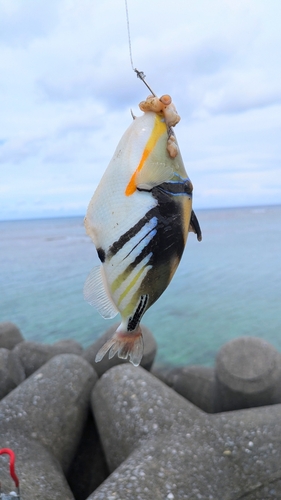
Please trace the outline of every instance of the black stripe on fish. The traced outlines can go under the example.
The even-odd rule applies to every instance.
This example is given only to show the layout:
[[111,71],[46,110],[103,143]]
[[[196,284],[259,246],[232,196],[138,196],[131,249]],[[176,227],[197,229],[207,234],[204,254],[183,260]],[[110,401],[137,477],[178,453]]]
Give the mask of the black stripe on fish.
[[[157,223],[154,227],[155,233],[148,243],[141,250],[139,254],[135,257],[134,261],[130,262],[130,255],[132,259],[132,252],[130,252],[122,259],[125,263],[128,257],[128,265],[122,273],[123,280],[125,280],[139,263],[150,254],[149,261],[145,264],[150,267],[134,296],[132,300],[138,303],[140,296],[148,295],[148,302],[146,309],[152,305],[159,297],[167,287],[183,253],[188,228],[189,224],[184,215],[185,208],[184,205],[191,202],[191,196],[186,194],[181,197],[172,193],[162,189],[163,184],[151,189],[151,195],[157,200],[157,204],[150,210],[146,214],[138,223],[120,237],[109,249],[107,258],[111,258],[114,255],[118,254],[119,250],[134,236],[153,218],[157,219]],[[136,328],[136,320],[133,315],[130,319],[130,328]],[[139,242],[134,248],[144,240],[141,236]],[[147,231],[146,236],[151,232]],[[170,183],[174,185],[177,183]]]
[[[131,239],[138,233],[140,232],[144,225],[148,223],[154,216],[153,209],[149,211],[148,211],[145,216],[140,219],[134,226],[127,231],[116,241],[109,247],[108,255],[108,258],[110,258],[118,253],[119,250]],[[150,232],[149,230],[148,233]]]
[[[172,196],[182,196],[186,195],[190,198],[192,195],[193,186],[190,180],[186,178],[185,182],[184,180],[164,183],[154,188],[150,191],[153,197],[157,199],[160,205],[163,201],[160,192],[164,194],[164,200],[165,206],[167,203],[167,198],[165,196],[170,197],[172,202]],[[142,229],[142,227],[146,224],[155,216],[157,217],[159,206],[153,208],[145,214],[145,216],[138,221],[134,226],[127,231],[116,241],[110,246],[107,257],[110,258],[118,253],[121,248]],[[166,217],[168,213],[173,213],[166,210],[165,211],[164,217]],[[178,212],[178,207],[173,207],[174,211]],[[146,191],[148,190],[142,189],[137,189],[140,191]]]
[[157,206],[152,208],[153,215],[157,217],[157,233],[151,242],[150,248],[153,253],[155,263],[163,261],[169,261],[172,255],[176,255],[180,258],[183,252],[185,244],[183,223],[182,204],[177,202],[177,198],[167,192],[162,190],[162,185],[155,187],[152,191],[152,195],[156,198],[158,202]]
[[104,263],[105,261],[105,252],[100,246],[97,250],[98,256],[101,262]]
[[[184,207],[179,196],[175,196],[169,192],[163,190],[161,185],[153,188],[151,192],[153,196],[159,203],[151,209],[152,215],[157,218],[157,232],[150,242],[146,251],[152,253],[149,263],[151,267],[148,271],[137,293],[142,295],[149,294],[149,307],[155,302],[167,287],[182,255],[185,245],[185,237],[187,229],[184,225],[190,222],[184,219]],[[191,204],[191,195],[186,195],[190,200]]]
[[[149,230],[138,242],[130,251],[124,258],[123,260],[125,260],[137,247],[152,231],[155,231],[155,227],[151,228],[153,229],[149,229]],[[149,243],[144,247],[144,248],[142,252],[141,253],[142,257],[139,261],[139,262],[149,253],[149,249],[146,253],[147,254],[143,254],[143,251],[148,247]],[[135,261],[134,262],[135,264]]]
[[[143,261],[147,255],[151,253],[151,256],[146,265],[149,266],[153,264],[152,260],[151,243],[151,239],[150,242],[142,248],[141,252],[136,256],[134,260],[130,262],[130,259],[127,266],[118,277],[119,279],[122,275],[122,279],[125,280],[139,263]],[[121,260],[125,261],[131,254],[131,251],[124,259]],[[142,238],[139,243],[144,239]],[[137,244],[136,246],[133,248],[136,248]]]
[[185,195],[192,196],[193,186],[190,180],[188,179],[184,181],[172,181],[163,183],[157,187],[159,188],[159,189],[168,194],[174,196],[183,196]]
[[135,330],[135,329],[139,323],[145,311],[147,304],[148,300],[148,296],[146,293],[145,295],[141,295],[140,300],[136,309],[133,316],[129,318],[128,324],[127,327],[127,331],[131,331]]
[[[146,309],[152,305],[159,297],[167,287],[183,253],[188,228],[189,224],[184,215],[184,204],[191,203],[191,195],[187,194],[186,190],[181,188],[181,192],[182,196],[179,196],[180,192],[180,183],[175,182],[161,184],[151,189],[151,195],[157,200],[157,204],[151,209],[131,228],[126,232],[115,242],[110,247],[106,257],[110,258],[118,253],[128,241],[140,232],[145,225],[149,223],[152,218],[156,219],[158,223],[154,226],[155,234],[135,258],[133,262],[129,262],[127,267],[122,273],[123,279],[126,279],[134,269],[147,255],[151,254],[148,264],[150,268],[134,295],[132,301],[139,301],[140,296],[148,295],[148,302]],[[130,328],[135,329],[137,324],[134,314],[130,319]],[[131,251],[126,256],[121,258],[126,262],[126,258],[130,261]],[[139,245],[143,240],[143,236],[140,235]],[[163,188],[163,184],[165,184],[165,191]],[[146,236],[151,232],[148,230]],[[183,204],[183,198],[186,200]]]

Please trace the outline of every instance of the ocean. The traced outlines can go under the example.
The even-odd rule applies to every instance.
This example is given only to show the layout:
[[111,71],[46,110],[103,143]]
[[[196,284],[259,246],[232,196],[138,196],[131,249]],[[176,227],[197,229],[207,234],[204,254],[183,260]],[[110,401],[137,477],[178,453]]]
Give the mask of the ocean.
[[[191,364],[213,365],[218,351],[223,344],[238,336],[257,336],[269,342],[281,351],[281,206],[204,210],[196,210],[203,236],[202,242],[198,242],[194,234],[190,233],[181,263],[170,285],[157,302],[146,312],[142,322],[151,330],[158,343],[157,363],[177,366]],[[83,298],[83,287],[85,279],[93,266],[99,264],[94,245],[85,233],[82,216],[77,217],[12,221],[0,222],[1,239],[0,246],[0,321],[12,321],[18,326],[27,340],[49,343],[68,338],[75,339],[85,347],[90,344],[117,320],[104,320]]]

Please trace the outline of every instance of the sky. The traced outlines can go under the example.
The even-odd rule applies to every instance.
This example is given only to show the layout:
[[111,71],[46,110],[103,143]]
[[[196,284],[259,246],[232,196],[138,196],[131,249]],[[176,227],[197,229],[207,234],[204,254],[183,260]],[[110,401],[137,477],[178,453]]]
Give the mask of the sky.
[[[142,115],[137,105],[150,93],[132,70],[130,59],[125,5],[124,0],[0,0],[0,220],[76,215],[84,215],[91,197],[122,135],[131,123],[130,108],[137,115]],[[281,204],[281,1],[276,0],[175,0],[171,3],[160,0],[128,0],[133,65],[146,74],[147,81],[157,95],[170,94],[182,119],[175,130],[187,172],[194,186],[193,208],[208,208]]]

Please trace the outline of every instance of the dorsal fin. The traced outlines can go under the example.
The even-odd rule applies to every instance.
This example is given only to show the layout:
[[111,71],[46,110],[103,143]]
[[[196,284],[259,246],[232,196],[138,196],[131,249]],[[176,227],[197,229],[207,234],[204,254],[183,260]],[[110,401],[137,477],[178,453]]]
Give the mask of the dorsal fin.
[[104,319],[109,319],[115,317],[118,313],[118,311],[110,296],[106,289],[104,278],[102,272],[102,266],[97,266],[92,269],[85,282],[83,293],[84,294],[84,298],[88,303],[96,308],[101,315]]

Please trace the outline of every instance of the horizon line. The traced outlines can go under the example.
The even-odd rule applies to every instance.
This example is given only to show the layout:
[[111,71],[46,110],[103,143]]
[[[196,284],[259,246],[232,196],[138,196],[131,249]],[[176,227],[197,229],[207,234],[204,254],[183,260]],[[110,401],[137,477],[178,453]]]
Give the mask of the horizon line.
[[[276,204],[256,205],[243,205],[227,206],[211,207],[207,207],[195,208],[196,212],[203,211],[211,211],[226,210],[249,209],[264,209],[268,208],[281,207],[281,203],[274,203]],[[42,215],[37,217],[36,216],[19,218],[14,218],[0,219],[0,222],[16,222],[27,221],[40,220],[59,219],[76,218],[80,218],[81,216],[84,220],[85,214],[77,214],[61,215],[47,215],[46,216]]]

